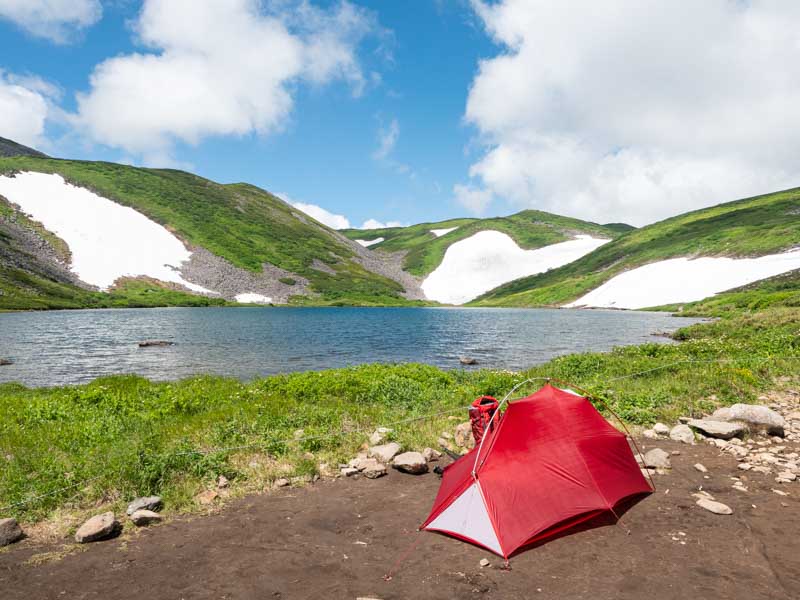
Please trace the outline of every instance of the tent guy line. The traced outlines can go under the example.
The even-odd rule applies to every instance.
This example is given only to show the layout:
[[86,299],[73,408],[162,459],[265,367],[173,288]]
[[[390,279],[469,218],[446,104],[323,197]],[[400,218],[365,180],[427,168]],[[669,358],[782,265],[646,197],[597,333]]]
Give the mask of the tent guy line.
[[[212,448],[201,450],[191,450],[179,453],[179,455],[192,454],[209,454],[260,447],[265,443],[286,443],[325,439],[355,433],[359,433],[377,427],[370,425],[369,427],[361,426],[346,431],[342,430],[331,433],[273,440],[238,446]],[[800,360],[800,356],[770,356],[766,357],[753,357],[685,360],[677,361],[649,369],[604,380],[606,384],[685,364],[700,364],[751,361],[788,360]],[[27,505],[37,500],[57,494],[92,482],[104,476],[97,476],[15,503],[0,507],[0,511]],[[470,405],[450,408],[446,410],[387,423],[379,427],[390,427],[428,419],[452,413],[461,410],[468,410]],[[573,385],[556,378],[548,377],[538,377],[530,380],[526,380],[515,386],[509,394],[522,385],[531,381],[544,380],[554,381],[568,385]],[[591,398],[600,399],[608,407],[604,400],[595,394],[590,394]],[[576,385],[572,387],[581,388]]]

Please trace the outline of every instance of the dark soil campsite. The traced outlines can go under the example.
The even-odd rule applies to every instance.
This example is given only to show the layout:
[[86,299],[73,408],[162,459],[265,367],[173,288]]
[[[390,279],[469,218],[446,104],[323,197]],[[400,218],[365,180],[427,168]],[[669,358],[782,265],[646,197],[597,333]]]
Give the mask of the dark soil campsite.
[[[686,445],[669,440],[641,440],[645,447],[681,452],[671,457],[672,469],[656,477],[657,493],[637,505],[622,518],[631,535],[615,524],[558,539],[511,559],[511,570],[501,570],[502,560],[486,551],[451,538],[415,531],[429,510],[440,481],[434,474],[414,476],[394,472],[377,480],[362,478],[320,482],[302,489],[287,488],[238,500],[214,514],[182,519],[72,551],[60,558],[64,545],[22,543],[0,555],[0,581],[4,599],[102,599],[179,598],[194,599],[343,598],[422,599],[487,598],[510,599],[546,598],[625,599],[657,598],[794,599],[800,586],[800,555],[798,551],[800,496],[796,490],[784,496],[775,493],[774,475],[738,471],[736,459],[710,444]],[[701,487],[734,509],[733,515],[716,515],[697,506],[691,494]],[[731,477],[741,477],[749,491],[733,490]],[[708,468],[708,479],[692,466],[698,462]],[[396,565],[391,581],[382,577]]]

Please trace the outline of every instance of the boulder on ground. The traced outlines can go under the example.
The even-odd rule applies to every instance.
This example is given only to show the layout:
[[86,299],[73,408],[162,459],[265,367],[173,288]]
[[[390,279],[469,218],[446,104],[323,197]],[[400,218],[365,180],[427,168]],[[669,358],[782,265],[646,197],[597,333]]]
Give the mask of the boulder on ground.
[[466,448],[470,449],[475,447],[475,441],[472,432],[471,422],[467,421],[456,425],[454,438],[456,446],[460,448]]
[[645,453],[643,458],[644,466],[648,468],[663,469],[670,469],[671,465],[669,455],[667,452],[659,448],[655,448]]
[[678,424],[671,429],[669,433],[670,439],[687,444],[695,444],[695,434],[689,426],[685,424]]
[[127,507],[126,514],[130,516],[135,512],[139,510],[158,511],[162,506],[162,498],[158,496],[150,496],[146,497],[140,497],[133,500]]
[[786,421],[780,414],[766,406],[745,404],[734,404],[734,405],[718,409],[711,415],[711,419],[718,421],[740,423],[752,432],[760,432],[783,437],[786,425]]
[[696,502],[697,505],[715,514],[724,515],[729,515],[733,513],[733,510],[728,506],[722,503],[706,498],[698,498]]
[[412,474],[423,474],[428,472],[428,466],[422,454],[418,452],[405,452],[405,453],[395,456],[392,462],[392,467],[402,472]]
[[156,512],[144,509],[140,509],[131,514],[130,517],[131,521],[137,526],[146,526],[163,521],[163,516]]
[[393,442],[388,443],[388,444],[373,446],[368,449],[368,457],[376,459],[381,462],[386,463],[390,461],[400,452],[401,448],[400,444]]
[[20,540],[24,537],[24,533],[15,518],[4,518],[0,520],[0,547],[7,546]]
[[101,540],[109,538],[119,531],[120,525],[113,512],[107,512],[92,517],[79,527],[75,534],[75,539],[77,543],[87,543]]
[[742,424],[706,419],[701,420],[697,419],[693,419],[688,422],[688,426],[693,429],[699,431],[705,435],[710,437],[724,440],[728,440],[734,437],[742,437],[746,429]]
[[662,423],[656,423],[652,428],[654,432],[658,435],[665,436],[669,435],[671,429],[666,425]]

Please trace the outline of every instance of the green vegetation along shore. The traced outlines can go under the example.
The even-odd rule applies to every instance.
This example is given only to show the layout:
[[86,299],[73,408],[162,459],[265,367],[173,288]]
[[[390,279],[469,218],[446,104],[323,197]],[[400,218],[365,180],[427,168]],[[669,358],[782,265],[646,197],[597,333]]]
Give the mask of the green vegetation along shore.
[[[752,402],[780,376],[797,375],[800,355],[800,309],[776,306],[760,312],[732,311],[720,320],[689,326],[675,335],[681,344],[645,344],[602,353],[577,354],[559,358],[521,373],[498,371],[445,371],[425,365],[370,365],[330,371],[287,374],[244,383],[231,379],[201,376],[178,382],[156,383],[132,375],[99,379],[89,385],[32,389],[16,384],[0,385],[0,505],[3,514],[29,522],[103,506],[119,508],[134,496],[160,494],[173,511],[192,510],[194,496],[222,474],[230,480],[233,495],[262,490],[278,477],[310,476],[352,458],[371,431],[384,424],[393,427],[392,437],[408,448],[435,447],[441,431],[453,428],[449,415],[466,420],[465,406],[481,393],[502,396],[514,385],[530,377],[554,377],[600,395],[629,424],[649,424],[658,419],[671,422],[681,415],[699,415],[721,404]],[[541,382],[522,387],[521,392],[534,390]]]

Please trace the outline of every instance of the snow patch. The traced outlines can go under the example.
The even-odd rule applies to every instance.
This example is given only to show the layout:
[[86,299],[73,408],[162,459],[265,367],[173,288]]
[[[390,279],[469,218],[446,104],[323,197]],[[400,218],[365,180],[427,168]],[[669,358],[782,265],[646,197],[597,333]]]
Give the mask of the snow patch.
[[724,291],[800,268],[800,250],[754,258],[736,259],[719,257],[679,258],[664,260],[636,268],[616,276],[583,297],[565,306],[570,307],[584,306],[633,309],[638,309],[667,304],[690,302],[704,299]]
[[97,195],[86,189],[68,184],[60,175],[31,172],[22,172],[13,177],[0,176],[0,193],[30,216],[67,243],[72,255],[72,270],[82,281],[106,290],[119,278],[125,276],[147,276],[166,282],[176,283],[198,292],[214,293],[207,289],[184,280],[178,270],[191,256],[191,252],[167,229],[134,210]]
[[368,247],[378,243],[383,242],[385,238],[381,237],[379,237],[372,240],[367,240],[359,239],[355,240],[356,242],[365,247]]
[[587,235],[579,235],[575,239],[532,250],[523,250],[508,234],[486,229],[449,246],[440,265],[425,279],[421,286],[428,299],[451,304],[462,304],[500,285],[519,278],[543,272],[571,262],[590,252],[609,241],[608,239],[594,238]]
[[260,294],[254,293],[243,293],[235,295],[235,301],[239,303],[260,304],[267,304],[272,303],[272,298]]
[[451,227],[453,228],[433,229],[429,231],[434,234],[436,237],[440,237],[457,229],[459,228],[457,227]]

